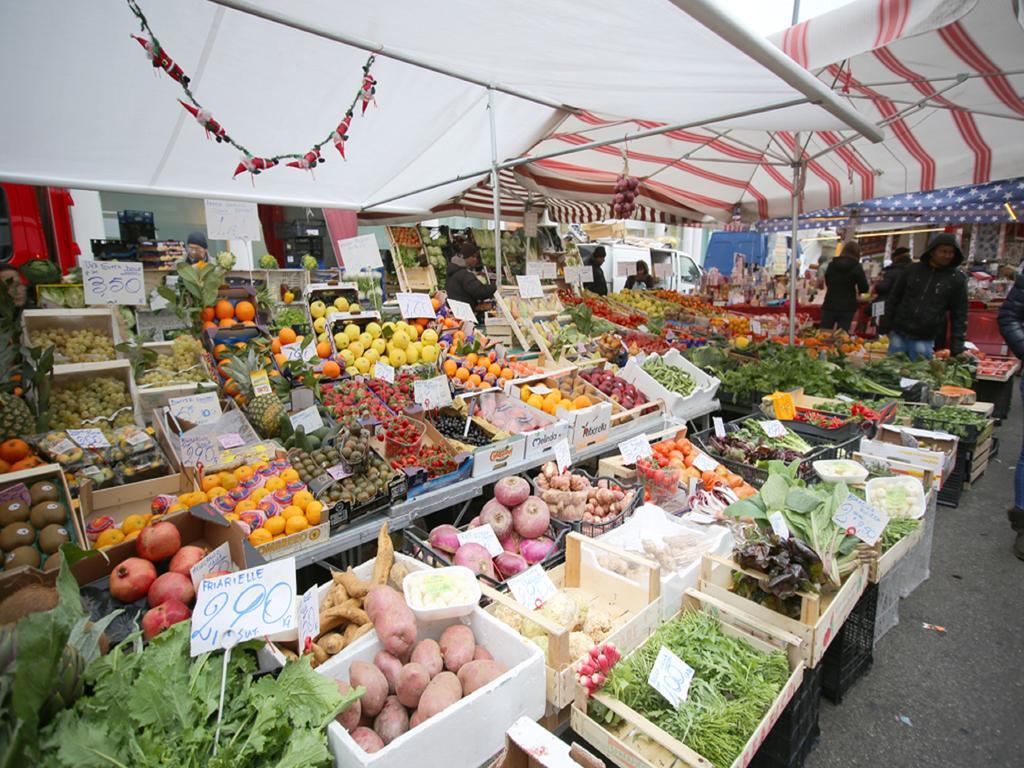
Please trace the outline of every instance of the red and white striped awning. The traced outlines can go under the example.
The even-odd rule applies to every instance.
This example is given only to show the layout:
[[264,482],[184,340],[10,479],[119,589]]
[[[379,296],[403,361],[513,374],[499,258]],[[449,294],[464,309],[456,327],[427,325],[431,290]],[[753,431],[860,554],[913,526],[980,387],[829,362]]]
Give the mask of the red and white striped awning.
[[[809,158],[800,209],[830,208],[880,196],[977,183],[1024,174],[1024,16],[1021,0],[859,0],[773,36],[776,45],[873,121],[886,125],[886,140],[876,146],[845,131],[817,131],[801,136],[804,157]],[[727,222],[738,204],[745,221],[789,215],[793,188],[791,160],[799,149],[793,132],[704,128],[649,137],[621,147],[601,147],[519,168],[524,184],[541,193],[588,202],[608,198],[610,185],[628,157],[630,173],[643,179],[638,203],[673,215],[692,218],[694,210]],[[531,151],[538,155],[659,125],[651,121],[608,120],[589,112],[571,116]]]

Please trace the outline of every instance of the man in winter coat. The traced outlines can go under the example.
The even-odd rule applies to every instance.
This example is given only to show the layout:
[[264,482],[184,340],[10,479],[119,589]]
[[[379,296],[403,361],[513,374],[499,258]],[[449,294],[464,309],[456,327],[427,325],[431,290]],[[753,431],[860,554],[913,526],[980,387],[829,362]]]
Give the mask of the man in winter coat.
[[874,289],[877,301],[884,300],[892,291],[900,277],[911,262],[910,249],[906,247],[899,247],[892,252],[890,265],[883,268],[880,278]]
[[604,274],[603,267],[606,257],[606,251],[603,245],[599,245],[591,252],[590,257],[583,260],[583,265],[592,267],[592,279],[583,283],[583,288],[588,291],[603,296],[608,294],[608,288],[606,279]]
[[892,355],[904,353],[912,360],[932,357],[935,339],[945,325],[947,314],[951,317],[950,354],[957,355],[964,351],[967,325],[968,297],[967,276],[957,268],[965,259],[953,235],[944,233],[933,237],[918,263],[912,264],[906,268],[887,297],[881,331],[890,335],[888,353]]
[[820,327],[825,330],[840,329],[848,332],[857,308],[857,294],[867,292],[869,285],[860,261],[860,251],[856,243],[851,241],[844,245],[839,256],[829,262],[825,274],[826,293],[822,306]]
[[476,270],[479,266],[480,260],[480,251],[478,246],[471,242],[465,242],[462,247],[460,255],[452,258],[446,269],[446,279],[445,292],[449,298],[465,302],[473,306],[490,298],[496,293],[496,286],[481,282],[476,275]]
[[[1002,304],[998,313],[998,322],[1001,334],[1012,352],[1020,358],[1024,358],[1024,275],[1018,275],[1013,286]],[[1014,550],[1015,555],[1024,561],[1024,445],[1022,447],[1015,470],[1014,483],[1014,507],[1007,511],[1013,530],[1017,532]],[[1024,378],[1020,385],[1024,397]]]

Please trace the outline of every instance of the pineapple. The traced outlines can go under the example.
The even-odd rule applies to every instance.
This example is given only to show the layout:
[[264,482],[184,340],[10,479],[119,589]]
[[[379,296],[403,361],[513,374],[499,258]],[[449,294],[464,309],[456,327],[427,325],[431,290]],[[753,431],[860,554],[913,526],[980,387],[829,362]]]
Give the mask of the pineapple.
[[35,433],[35,419],[25,401],[12,393],[0,392],[0,441],[12,438],[19,438]]
[[250,375],[263,368],[254,350],[249,348],[245,358],[232,356],[224,368],[238,386],[245,404],[244,409],[249,420],[260,436],[266,439],[278,436],[280,428],[280,416],[285,413],[285,409],[277,395],[273,393],[267,395],[255,396]]

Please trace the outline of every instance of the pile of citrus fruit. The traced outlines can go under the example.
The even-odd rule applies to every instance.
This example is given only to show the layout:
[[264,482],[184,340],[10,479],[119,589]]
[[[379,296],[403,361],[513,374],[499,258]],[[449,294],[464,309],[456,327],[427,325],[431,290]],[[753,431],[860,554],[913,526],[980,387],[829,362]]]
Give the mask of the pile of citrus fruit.
[[528,405],[551,415],[556,415],[558,408],[569,411],[590,407],[595,403],[585,394],[573,398],[564,396],[559,390],[551,390],[545,393],[534,392],[529,385],[520,386],[520,399]]
[[256,323],[256,309],[253,303],[243,300],[233,303],[225,299],[220,299],[214,306],[203,308],[202,313],[203,329],[214,327],[226,328],[239,327],[254,327]]
[[461,356],[450,355],[445,360],[442,367],[445,374],[453,383],[456,388],[469,389],[478,389],[499,386],[504,382],[519,377],[534,375],[541,372],[537,367],[525,362],[499,359],[494,350],[487,353],[478,354],[472,353]]

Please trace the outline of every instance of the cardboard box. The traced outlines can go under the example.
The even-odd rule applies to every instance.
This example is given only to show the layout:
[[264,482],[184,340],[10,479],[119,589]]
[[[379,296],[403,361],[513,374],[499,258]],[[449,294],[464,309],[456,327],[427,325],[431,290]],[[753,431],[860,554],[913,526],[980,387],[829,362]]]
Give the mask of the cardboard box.
[[[81,485],[79,498],[80,506],[81,526],[83,531],[88,530],[88,525],[99,517],[110,516],[118,526],[130,515],[152,513],[151,503],[154,497],[164,494],[174,496],[194,490],[194,484],[189,474],[177,473],[169,476],[97,490],[92,489],[92,484],[87,482]],[[94,542],[86,541],[83,548],[92,549]]]
[[944,481],[950,474],[955,466],[958,438],[944,433],[938,433],[906,427],[897,427],[890,425],[884,425],[878,431],[874,439],[862,438],[860,444],[861,453],[895,460],[931,471],[935,475],[940,491]]
[[504,754],[491,768],[604,768],[605,763],[588,752],[574,742],[571,746],[537,723],[525,717],[516,721],[506,734],[506,744]]

